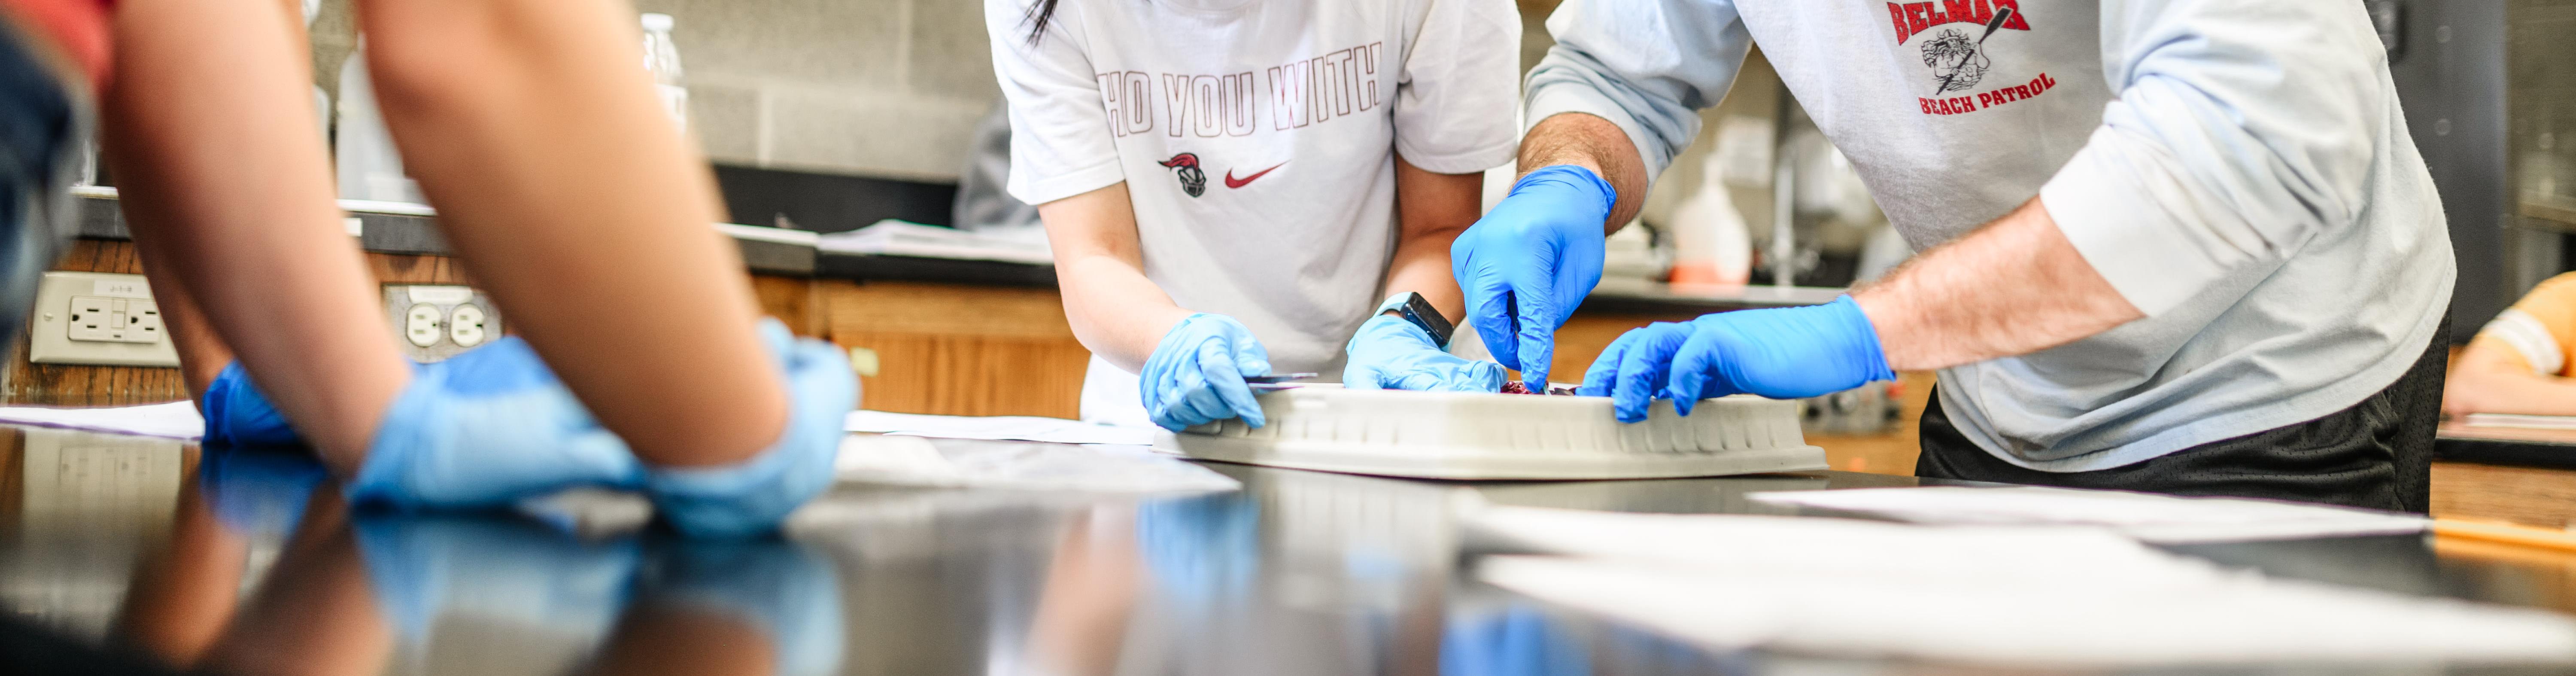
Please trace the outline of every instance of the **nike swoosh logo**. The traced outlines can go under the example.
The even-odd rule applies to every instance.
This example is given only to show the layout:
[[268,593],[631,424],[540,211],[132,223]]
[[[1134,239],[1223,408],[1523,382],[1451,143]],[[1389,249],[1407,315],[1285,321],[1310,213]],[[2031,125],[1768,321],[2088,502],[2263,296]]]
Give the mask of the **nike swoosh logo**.
[[1284,165],[1284,162],[1241,179],[1236,178],[1230,168],[1224,178],[1224,183],[1230,189],[1239,189]]

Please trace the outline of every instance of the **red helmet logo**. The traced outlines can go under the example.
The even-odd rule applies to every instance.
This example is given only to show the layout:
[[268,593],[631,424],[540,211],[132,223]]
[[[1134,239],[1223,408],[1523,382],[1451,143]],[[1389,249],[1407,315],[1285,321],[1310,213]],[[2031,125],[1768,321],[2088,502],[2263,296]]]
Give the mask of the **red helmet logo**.
[[1206,177],[1200,166],[1199,158],[1193,153],[1183,152],[1159,163],[1163,167],[1174,169],[1177,178],[1180,182],[1186,195],[1194,198],[1202,195],[1205,191]]

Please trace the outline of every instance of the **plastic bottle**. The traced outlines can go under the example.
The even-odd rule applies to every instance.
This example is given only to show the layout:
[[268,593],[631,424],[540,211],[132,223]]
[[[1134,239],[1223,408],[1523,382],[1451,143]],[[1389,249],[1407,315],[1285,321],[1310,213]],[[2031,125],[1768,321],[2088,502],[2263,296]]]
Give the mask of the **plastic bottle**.
[[403,163],[382,118],[365,61],[365,43],[362,37],[358,48],[352,51],[339,71],[338,132],[335,144],[339,197],[349,199],[425,203],[418,185],[404,173]]
[[663,105],[677,127],[685,133],[688,128],[688,91],[682,83],[683,71],[678,51],[671,35],[675,22],[671,15],[659,13],[645,13],[640,16],[644,34],[644,67],[651,73]]
[[1724,184],[1721,153],[1707,154],[1701,189],[1687,196],[1673,213],[1671,227],[1676,250],[1671,279],[1673,283],[1724,285],[1743,285],[1749,283],[1752,251],[1748,228]]

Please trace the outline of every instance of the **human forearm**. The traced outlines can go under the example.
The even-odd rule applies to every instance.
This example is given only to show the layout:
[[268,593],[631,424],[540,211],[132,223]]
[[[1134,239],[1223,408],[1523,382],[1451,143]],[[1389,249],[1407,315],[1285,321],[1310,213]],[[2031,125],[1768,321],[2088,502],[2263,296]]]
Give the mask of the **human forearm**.
[[2099,333],[2144,316],[2096,272],[2064,237],[2038,198],[2009,214],[1954,241],[1926,251],[1876,283],[1857,289],[1853,295],[1877,333],[1889,367],[1898,370],[1928,370],[2038,351]]
[[2543,415],[2576,415],[2576,380],[2537,372],[2515,347],[2495,335],[2484,333],[2470,343],[2454,362],[2446,379],[2442,403],[2444,414],[2456,416],[2478,413],[2501,413]]
[[1073,260],[1059,260],[1057,271],[1067,315],[1077,338],[1089,349],[1117,367],[1137,372],[1152,354],[1164,332],[1193,312],[1178,306],[1135,267],[1096,255]]
[[1566,113],[1549,117],[1531,128],[1522,143],[1517,165],[1522,174],[1549,166],[1568,165],[1583,167],[1607,181],[1619,196],[1605,222],[1604,233],[1614,232],[1636,217],[1642,207],[1647,185],[1646,168],[1634,142],[1613,123],[1597,116],[1579,113]]
[[1143,274],[1141,243],[1137,235],[1132,203],[1123,182],[1037,206],[1047,229],[1067,318],[1079,341],[1098,356],[1129,372],[1140,372],[1167,330],[1191,314]]
[[180,371],[190,399],[202,401],[209,386],[226,366],[235,360],[235,355],[215,332],[202,307],[176,273],[175,254],[162,247],[137,244],[137,252],[144,261],[145,272],[153,291],[154,301],[163,318],[166,332],[180,360]]
[[1451,248],[1455,241],[1480,215],[1482,178],[1480,174],[1440,174],[1422,170],[1399,158],[1396,172],[1399,219],[1398,240],[1384,284],[1388,294],[1419,293],[1453,323],[1463,320],[1463,298],[1451,268]]
[[2443,402],[2444,414],[2456,416],[2478,413],[2492,413],[2542,415],[2576,415],[2576,380],[2528,373],[2501,372],[2469,368],[2464,364],[2462,368],[2455,369],[2446,381]]
[[[376,90],[409,167],[439,210],[444,231],[481,285],[512,313],[514,324],[593,414],[651,463],[686,466],[727,464],[749,457],[778,438],[788,408],[784,386],[751,325],[759,315],[737,252],[710,224],[723,217],[705,165],[664,114],[643,70],[631,10],[608,0],[366,0],[361,11]],[[671,389],[670,370],[687,367],[690,387]]]
[[382,327],[369,322],[315,322],[315,317],[367,317],[382,312],[362,260],[340,226],[326,159],[310,103],[305,61],[274,3],[258,0],[204,2],[133,0],[118,4],[115,21],[117,77],[102,96],[103,142],[122,189],[123,212],[156,277],[183,285],[213,328],[272,393],[276,404],[343,477],[355,470],[383,413],[410,377]]

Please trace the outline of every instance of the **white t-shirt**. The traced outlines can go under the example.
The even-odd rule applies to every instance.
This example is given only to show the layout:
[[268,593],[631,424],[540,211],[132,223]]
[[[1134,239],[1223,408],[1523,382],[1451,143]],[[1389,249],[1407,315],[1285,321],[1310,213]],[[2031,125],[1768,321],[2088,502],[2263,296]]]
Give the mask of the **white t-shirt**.
[[1268,349],[1276,372],[1340,373],[1343,344],[1378,303],[1396,239],[1395,157],[1436,173],[1474,173],[1506,164],[1516,148],[1517,62],[1521,27],[1515,7],[1505,0],[1061,0],[1042,39],[1032,45],[1027,0],[987,0],[985,9],[999,81],[1008,101],[1013,132],[1010,194],[1039,205],[1126,181],[1135,212],[1145,274],[1184,309],[1232,316],[1249,327]]

